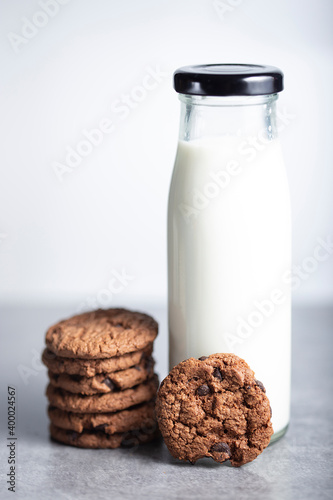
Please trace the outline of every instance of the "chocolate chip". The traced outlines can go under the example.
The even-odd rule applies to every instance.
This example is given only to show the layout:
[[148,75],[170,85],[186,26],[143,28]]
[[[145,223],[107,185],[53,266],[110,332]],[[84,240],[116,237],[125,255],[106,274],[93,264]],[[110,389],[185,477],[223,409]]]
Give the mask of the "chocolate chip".
[[93,428],[94,431],[105,431],[105,429],[107,425],[108,424],[100,424]]
[[202,357],[198,358],[200,361],[203,361],[209,358],[206,356],[200,356]]
[[231,451],[227,443],[223,442],[219,442],[221,443],[216,443],[211,447],[210,451],[212,452],[227,453],[230,458],[231,454]]
[[258,380],[255,380],[256,385],[265,393],[266,393],[266,390],[262,382]]
[[73,441],[77,440],[78,437],[78,433],[74,431],[67,431],[67,433],[71,440]]
[[204,396],[210,394],[211,391],[210,390],[209,386],[206,384],[202,384],[197,390],[197,394],[200,396]]
[[221,381],[223,380],[223,377],[221,372],[219,368],[217,367],[216,367],[213,372],[213,376]]
[[115,390],[116,386],[112,380],[108,377],[104,379],[102,383],[103,383],[109,387],[111,391]]
[[[52,360],[56,358],[56,354],[49,350],[47,350],[43,353],[43,357],[48,360]],[[59,363],[62,365],[64,364],[62,360],[59,359]]]
[[129,448],[135,446],[137,443],[137,441],[135,437],[127,437],[122,440],[121,445],[123,447],[127,447]]
[[139,444],[139,433],[134,431],[131,431],[127,432],[122,440],[121,445],[121,446],[126,447],[133,447]]
[[134,366],[134,369],[138,370],[136,371],[141,371],[141,367],[139,366]]
[[146,360],[145,365],[145,369],[149,372],[151,372],[154,366],[154,362],[152,358],[153,357],[148,357]]

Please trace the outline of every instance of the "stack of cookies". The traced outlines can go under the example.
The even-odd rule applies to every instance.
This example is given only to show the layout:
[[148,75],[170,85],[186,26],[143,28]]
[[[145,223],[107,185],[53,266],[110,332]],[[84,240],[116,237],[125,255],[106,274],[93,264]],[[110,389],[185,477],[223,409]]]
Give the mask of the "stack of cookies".
[[80,447],[93,448],[116,448],[122,445],[134,445],[152,440],[159,434],[154,412],[154,403],[158,386],[158,378],[154,373],[153,342],[158,332],[158,326],[155,320],[148,315],[123,309],[107,309],[81,314],[60,322],[50,328],[46,334],[46,348],[43,353],[42,360],[49,370],[49,383],[46,393],[50,404],[48,412],[51,423],[50,432],[53,438],[64,443]]

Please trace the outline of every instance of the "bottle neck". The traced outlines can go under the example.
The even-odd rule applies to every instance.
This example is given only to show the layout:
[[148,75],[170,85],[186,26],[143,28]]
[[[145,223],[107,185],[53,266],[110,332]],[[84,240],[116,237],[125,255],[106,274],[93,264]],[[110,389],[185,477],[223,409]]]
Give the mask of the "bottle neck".
[[266,141],[272,140],[276,138],[278,134],[276,120],[276,108],[277,94],[258,96],[230,96],[226,97],[198,96],[179,94],[179,98],[181,102],[181,112],[179,140],[190,141],[196,139],[229,135],[236,136],[240,138],[258,137]]

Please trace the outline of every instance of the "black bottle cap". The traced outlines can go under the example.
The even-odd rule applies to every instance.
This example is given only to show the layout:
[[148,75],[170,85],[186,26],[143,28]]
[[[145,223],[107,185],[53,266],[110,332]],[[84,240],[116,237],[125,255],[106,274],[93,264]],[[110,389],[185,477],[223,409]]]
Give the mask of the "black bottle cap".
[[178,93],[185,94],[207,96],[252,96],[270,94],[274,94],[283,90],[283,74],[281,70],[272,66],[243,64],[210,64],[208,65],[202,65],[188,66],[177,69],[174,74],[174,88]]

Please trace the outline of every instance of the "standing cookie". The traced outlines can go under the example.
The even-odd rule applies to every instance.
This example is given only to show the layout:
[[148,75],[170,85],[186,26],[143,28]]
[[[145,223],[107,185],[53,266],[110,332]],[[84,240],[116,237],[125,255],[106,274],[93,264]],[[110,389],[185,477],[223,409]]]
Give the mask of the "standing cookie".
[[191,358],[176,365],[161,384],[156,401],[156,414],[159,426],[165,442],[171,454],[176,458],[193,462],[204,457],[210,457],[219,463],[229,460],[233,466],[240,466],[255,459],[268,445],[273,431],[271,421],[271,409],[263,384],[255,379],[254,374],[245,361],[233,354],[214,354],[200,359]]

